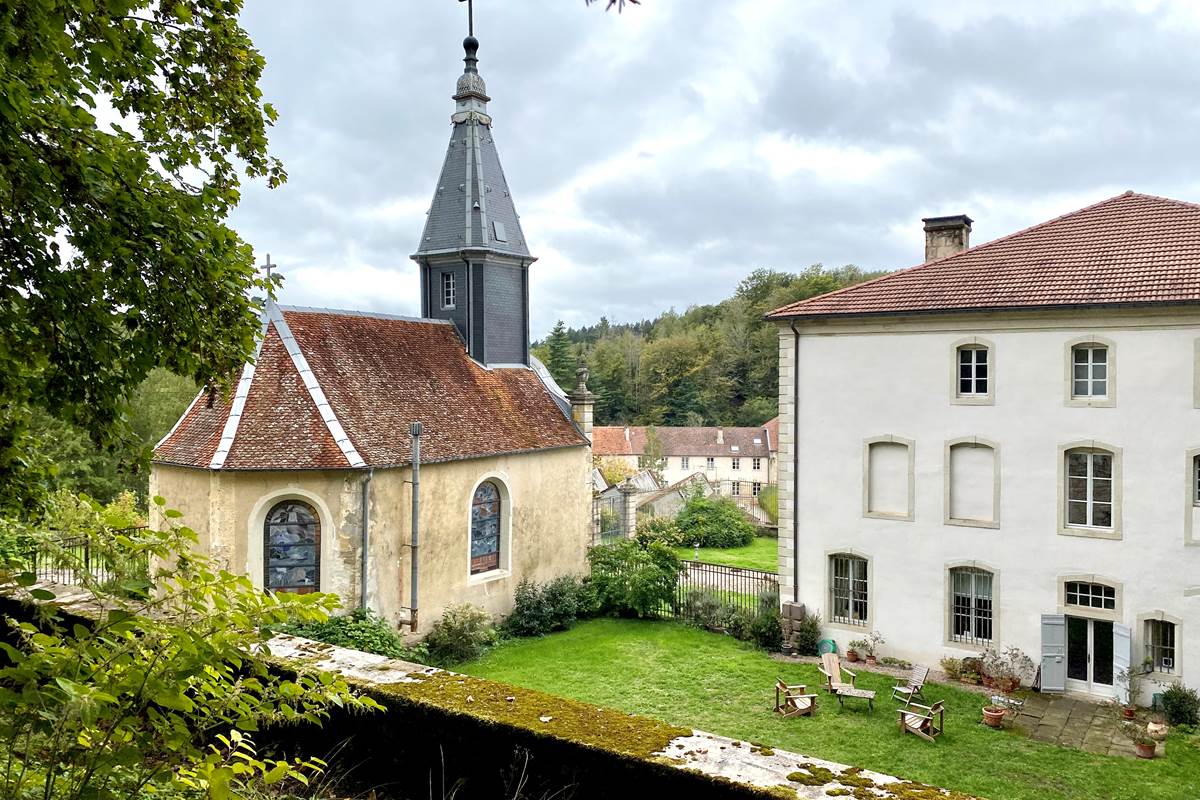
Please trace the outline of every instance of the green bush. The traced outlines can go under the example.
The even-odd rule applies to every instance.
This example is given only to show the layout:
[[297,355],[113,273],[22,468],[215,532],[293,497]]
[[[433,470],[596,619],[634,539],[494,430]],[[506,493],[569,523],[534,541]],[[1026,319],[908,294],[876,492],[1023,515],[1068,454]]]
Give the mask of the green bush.
[[800,622],[796,630],[795,645],[798,654],[804,656],[819,656],[819,642],[821,634],[820,619],[819,613],[808,613]]
[[294,635],[337,646],[420,663],[429,656],[424,646],[407,647],[400,633],[382,618],[370,610],[356,609],[351,614],[332,617],[324,621],[299,623],[275,627],[272,632]]
[[497,642],[498,636],[490,616],[483,609],[467,604],[449,606],[424,640],[431,663],[440,666],[452,665],[478,658]]
[[573,624],[579,614],[581,586],[579,581],[572,576],[561,576],[541,587],[525,578],[518,584],[513,610],[500,627],[505,633],[515,636],[538,636],[557,630],[565,630]]
[[662,606],[673,604],[677,583],[683,567],[673,550],[660,542],[653,541],[644,546],[635,539],[628,539],[592,548],[588,555],[591,571],[588,587],[589,597],[586,603],[598,612],[629,616],[646,617],[655,616]]
[[772,524],[778,524],[778,487],[774,484],[768,484],[761,487],[757,500],[759,505],[767,515]]
[[675,520],[667,517],[651,517],[638,522],[635,536],[644,547],[651,541],[659,541],[670,547],[679,547],[685,545],[683,534]]
[[711,591],[700,589],[691,589],[686,594],[682,610],[684,619],[686,623],[712,631],[718,631],[724,628],[722,613],[725,605],[719,597]]
[[773,652],[779,651],[782,647],[783,637],[783,619],[779,609],[779,597],[777,589],[772,588],[761,591],[758,598],[757,608],[753,616],[748,638],[762,649]]
[[725,497],[708,497],[693,495],[687,502],[676,518],[676,523],[682,535],[683,543],[688,546],[697,544],[701,547],[729,548],[748,545],[754,538],[755,528],[734,501]]
[[1176,684],[1167,689],[1163,694],[1162,700],[1164,712],[1168,722],[1174,725],[1185,725],[1194,726],[1200,723],[1200,695],[1196,690]]

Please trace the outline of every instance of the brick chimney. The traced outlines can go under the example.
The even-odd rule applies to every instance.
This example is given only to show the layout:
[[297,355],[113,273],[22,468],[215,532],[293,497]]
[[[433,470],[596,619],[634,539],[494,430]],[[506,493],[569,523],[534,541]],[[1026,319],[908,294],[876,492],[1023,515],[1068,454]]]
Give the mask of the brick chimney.
[[717,428],[716,438],[717,444],[724,444],[724,435],[723,428]]
[[953,215],[950,216],[923,218],[924,230],[926,234],[925,257],[926,262],[954,255],[968,249],[970,233],[973,220],[965,215]]

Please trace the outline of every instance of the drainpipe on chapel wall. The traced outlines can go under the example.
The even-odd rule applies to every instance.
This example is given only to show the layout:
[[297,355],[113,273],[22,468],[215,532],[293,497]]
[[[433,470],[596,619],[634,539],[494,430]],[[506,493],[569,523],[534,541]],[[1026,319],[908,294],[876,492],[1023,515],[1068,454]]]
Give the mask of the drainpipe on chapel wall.
[[422,422],[414,422],[410,424],[411,447],[411,511],[412,509],[410,554],[411,564],[410,589],[410,632],[415,634],[418,629],[418,592],[419,558],[420,492],[419,486],[420,456],[420,438],[422,434]]
[[370,534],[370,489],[373,476],[373,468],[367,468],[362,483],[361,514],[362,524],[360,593],[359,606],[364,611],[368,609],[367,595],[368,591],[368,579]]

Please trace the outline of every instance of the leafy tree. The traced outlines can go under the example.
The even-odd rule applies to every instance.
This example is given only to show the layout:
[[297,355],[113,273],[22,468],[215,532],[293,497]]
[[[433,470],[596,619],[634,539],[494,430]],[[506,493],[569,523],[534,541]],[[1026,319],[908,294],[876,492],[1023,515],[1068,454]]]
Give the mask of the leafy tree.
[[270,283],[256,276],[251,250],[224,221],[238,200],[241,177],[261,178],[274,188],[286,178],[280,163],[267,153],[266,131],[277,116],[257,87],[265,61],[236,20],[242,0],[183,0],[164,4],[141,0],[11,0],[0,7],[0,329],[0,504],[15,510],[44,495],[52,469],[48,459],[38,457],[31,427],[36,409],[76,425],[103,444],[121,438],[123,403],[156,366],[201,382],[225,382],[250,355],[257,330],[253,291],[267,291]]
[[[172,524],[166,531],[119,535],[105,526],[97,509],[89,520],[78,505],[61,509],[71,521],[73,535],[87,537],[91,558],[86,564],[71,551],[55,549],[54,540],[42,539],[42,550],[81,578],[87,606],[100,609],[91,624],[74,623],[48,604],[37,621],[3,620],[15,638],[0,647],[0,796],[101,800],[169,794],[218,798],[244,796],[242,790],[305,774],[316,762],[267,762],[257,759],[244,736],[268,723],[320,721],[332,705],[365,710],[379,708],[371,699],[354,695],[341,677],[311,670],[290,677],[270,669],[262,625],[324,620],[338,601],[331,595],[268,594],[255,589],[248,579],[218,569],[207,557],[194,551],[198,539],[192,530]],[[0,566],[0,583],[32,586],[36,576]],[[55,595],[42,587],[30,590],[35,600],[52,601]],[[167,520],[178,519],[178,512],[165,510]]]
[[663,473],[666,468],[666,461],[661,438],[654,426],[646,428],[646,440],[644,450],[644,455],[639,458],[639,467],[650,470],[661,482]]

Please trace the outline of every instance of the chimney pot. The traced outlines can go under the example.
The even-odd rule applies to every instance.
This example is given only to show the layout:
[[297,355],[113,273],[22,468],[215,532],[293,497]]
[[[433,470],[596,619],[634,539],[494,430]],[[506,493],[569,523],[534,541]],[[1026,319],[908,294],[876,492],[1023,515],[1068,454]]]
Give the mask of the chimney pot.
[[970,247],[969,240],[973,220],[965,214],[947,216],[922,218],[926,237],[925,250],[925,262],[950,256],[964,251]]

